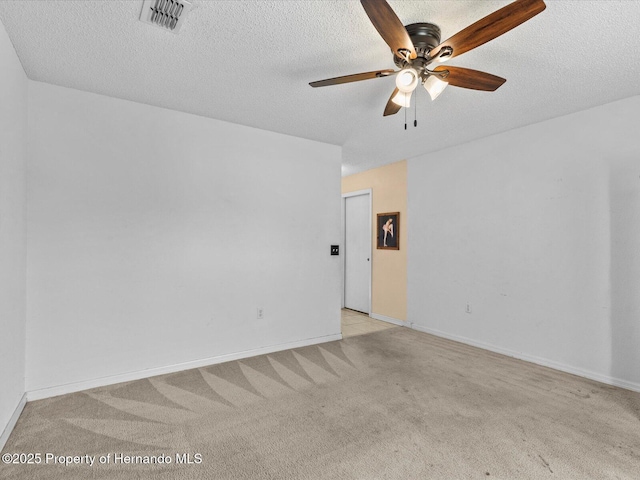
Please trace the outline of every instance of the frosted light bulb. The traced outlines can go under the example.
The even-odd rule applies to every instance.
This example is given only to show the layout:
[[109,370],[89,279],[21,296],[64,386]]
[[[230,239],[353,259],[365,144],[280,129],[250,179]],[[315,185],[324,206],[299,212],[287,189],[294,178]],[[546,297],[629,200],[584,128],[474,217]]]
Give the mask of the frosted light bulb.
[[410,106],[410,101],[412,93],[413,92],[406,92],[398,91],[398,93],[390,100],[394,103],[402,107],[409,108]]
[[419,79],[418,74],[416,70],[412,68],[406,68],[399,73],[396,78],[396,85],[398,89],[402,92],[408,93],[413,91],[417,87]]

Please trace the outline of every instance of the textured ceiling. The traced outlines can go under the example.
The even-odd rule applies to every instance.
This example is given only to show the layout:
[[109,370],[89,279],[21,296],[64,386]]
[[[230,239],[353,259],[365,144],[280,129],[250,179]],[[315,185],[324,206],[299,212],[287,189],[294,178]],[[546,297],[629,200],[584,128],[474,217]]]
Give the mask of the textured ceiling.
[[[619,0],[586,1],[546,0],[547,9],[533,19],[493,41],[452,60],[451,64],[485,71],[507,78],[507,83],[493,94],[450,87],[433,103],[422,88],[417,97],[418,128],[413,127],[414,109],[409,110],[409,129],[404,131],[404,112],[383,119],[382,112],[394,85],[393,77],[315,89],[308,86],[310,81],[372,70],[394,68],[391,52],[369,21],[358,0],[322,1],[193,1],[194,7],[177,36],[138,21],[142,1],[70,1],[0,0],[0,16],[30,79],[181,111],[343,146],[343,173],[348,174],[631,96],[640,93],[640,1]],[[511,2],[500,0],[388,0],[404,24],[426,21],[440,25],[443,40],[475,21]]]

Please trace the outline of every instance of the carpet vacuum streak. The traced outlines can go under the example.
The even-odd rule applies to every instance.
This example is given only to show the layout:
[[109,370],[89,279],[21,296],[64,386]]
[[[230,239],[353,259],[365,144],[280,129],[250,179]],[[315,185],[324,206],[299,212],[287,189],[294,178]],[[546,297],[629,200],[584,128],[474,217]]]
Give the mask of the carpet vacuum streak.
[[[393,328],[367,335],[115,385],[28,403],[2,453],[42,453],[41,465],[0,464],[1,479],[314,479],[580,479],[640,479],[640,394],[602,384],[404,328]],[[67,458],[78,455],[86,460],[79,464],[44,463],[46,453]]]

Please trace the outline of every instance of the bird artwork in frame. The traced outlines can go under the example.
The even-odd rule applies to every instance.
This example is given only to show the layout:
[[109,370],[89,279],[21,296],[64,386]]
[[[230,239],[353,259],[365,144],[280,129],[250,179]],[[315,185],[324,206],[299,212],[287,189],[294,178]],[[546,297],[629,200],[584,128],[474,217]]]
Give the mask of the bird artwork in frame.
[[377,214],[377,249],[399,250],[399,220],[400,212],[393,212],[391,213],[381,213]]

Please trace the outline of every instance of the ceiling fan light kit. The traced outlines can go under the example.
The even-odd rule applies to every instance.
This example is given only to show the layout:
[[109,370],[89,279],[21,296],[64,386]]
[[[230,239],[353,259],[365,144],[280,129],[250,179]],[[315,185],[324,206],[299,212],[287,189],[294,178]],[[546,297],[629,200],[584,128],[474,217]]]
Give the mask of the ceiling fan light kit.
[[474,23],[443,42],[440,41],[441,31],[437,25],[429,23],[416,23],[404,26],[386,0],[361,0],[361,4],[375,28],[391,49],[395,65],[401,70],[382,70],[333,78],[309,83],[313,87],[326,86],[396,75],[396,87],[390,97],[384,111],[384,116],[396,114],[402,107],[409,108],[412,93],[421,83],[429,94],[432,100],[436,99],[448,85],[482,91],[494,91],[504,83],[505,79],[485,72],[453,66],[438,66],[432,69],[431,64],[440,63],[473,49],[507,32],[532,18],[546,8],[544,0],[517,0]]
[[406,93],[414,91],[418,84],[419,78],[418,72],[412,68],[406,68],[401,70],[396,77],[396,85],[398,89],[402,92]]
[[430,75],[425,81],[423,85],[429,94],[432,101],[436,99],[444,90],[448,85],[447,81],[441,80],[437,75]]
[[392,102],[401,107],[410,108],[410,101],[413,91],[405,92],[399,90],[391,99]]

